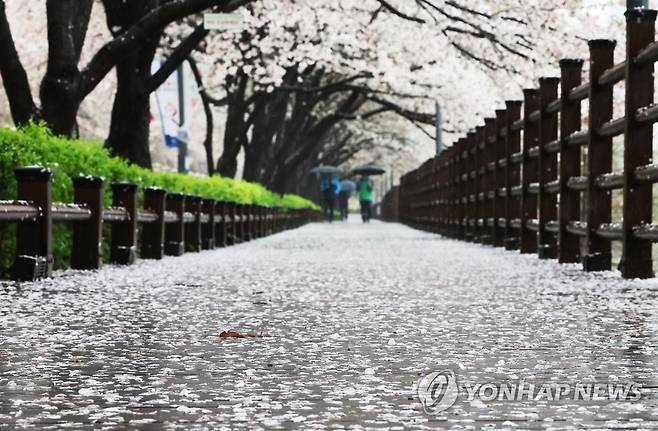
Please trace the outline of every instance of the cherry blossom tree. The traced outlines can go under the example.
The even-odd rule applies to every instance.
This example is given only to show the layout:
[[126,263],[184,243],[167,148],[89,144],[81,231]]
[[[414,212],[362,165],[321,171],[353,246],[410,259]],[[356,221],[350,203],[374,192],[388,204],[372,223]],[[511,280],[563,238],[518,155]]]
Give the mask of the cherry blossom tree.
[[[598,4],[571,0],[548,0],[535,4],[522,4],[515,0],[473,2],[442,0],[340,0],[335,2],[258,0],[249,1],[222,0],[46,1],[39,13],[47,15],[48,51],[45,62],[35,61],[29,43],[14,44],[14,34],[31,24],[22,11],[40,7],[30,2],[22,9],[7,1],[14,14],[7,19],[4,1],[0,0],[0,44],[5,54],[0,59],[0,71],[15,124],[24,124],[29,118],[44,119],[57,134],[74,134],[81,104],[99,113],[83,111],[85,116],[110,116],[108,100],[114,98],[106,143],[113,152],[148,167],[148,95],[187,57],[204,65],[205,74],[196,73],[207,117],[205,145],[208,170],[232,176],[238,172],[239,155],[244,153],[244,177],[265,182],[279,190],[290,190],[314,163],[346,163],[381,151],[392,157],[423,157],[428,151],[408,150],[413,145],[420,149],[432,147],[435,101],[440,101],[446,114],[447,138],[470,129],[506,99],[518,98],[522,87],[535,85],[537,76],[556,73],[557,60],[563,57],[587,57],[587,37],[615,37],[624,20],[620,15],[606,16]],[[245,17],[246,30],[238,33],[206,32],[201,26],[200,10],[239,10]],[[215,164],[212,139],[214,126],[223,127],[223,149]],[[165,66],[155,74],[150,73],[150,63],[157,51],[166,58]],[[227,118],[212,118],[212,106],[223,106]],[[107,23],[100,37],[98,16]]]
[[394,115],[406,120],[411,128],[429,139],[434,139],[434,103],[439,99],[448,113],[446,132],[461,133],[474,126],[474,119],[492,110],[506,98],[518,98],[518,89],[528,84],[563,56],[585,56],[587,34],[577,25],[580,20],[588,20],[590,11],[582,9],[580,2],[550,0],[539,5],[529,5],[510,0],[493,1],[471,6],[467,3],[451,1],[347,0],[323,5],[303,0],[285,3],[263,0],[244,9],[247,30],[239,34],[211,34],[196,57],[215,67],[205,87],[214,89],[228,108],[223,151],[216,166],[221,174],[231,176],[237,171],[237,155],[243,150],[245,158],[244,174],[246,178],[262,181],[277,190],[287,190],[308,164],[326,160],[325,154],[349,154],[359,147],[353,142],[373,142],[356,134],[350,139],[335,139],[342,123],[353,123],[366,130],[381,120],[391,122]]
[[[31,91],[27,72],[16,49],[4,0],[0,0],[0,45],[3,53],[0,63],[0,71],[14,121],[18,126],[32,119],[43,119],[54,133],[69,136],[74,134],[78,111],[81,103],[113,69],[117,66],[118,87],[108,145],[115,153],[144,166],[151,166],[148,151],[148,90],[152,90],[166,78],[165,74],[183,61],[186,55],[198,42],[200,31],[189,41],[184,41],[180,50],[184,55],[174,55],[160,74],[150,77],[150,64],[163,32],[169,24],[210,8],[225,11],[233,11],[251,0],[136,0],[129,2],[103,1],[109,26],[114,37],[98,49],[86,65],[79,67],[94,0],[47,0],[46,5],[48,44],[48,57],[46,70],[40,86],[40,107],[36,102]],[[120,130],[130,130],[131,135],[122,134]],[[137,84],[147,84],[145,89]],[[132,118],[132,124],[124,124]]]

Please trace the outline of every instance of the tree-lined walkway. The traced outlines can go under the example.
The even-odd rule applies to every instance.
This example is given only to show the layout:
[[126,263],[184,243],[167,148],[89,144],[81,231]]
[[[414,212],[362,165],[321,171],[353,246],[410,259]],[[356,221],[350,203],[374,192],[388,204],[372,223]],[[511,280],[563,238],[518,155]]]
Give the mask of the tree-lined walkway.
[[[82,427],[92,424],[109,427],[162,426],[189,428],[258,428],[382,427],[394,425],[415,429],[426,427],[479,429],[488,424],[501,428],[658,428],[656,349],[658,338],[658,281],[625,282],[615,273],[589,275],[575,265],[564,265],[486,247],[447,240],[398,225],[377,223],[365,226],[354,222],[344,225],[315,224],[239,246],[159,261],[141,261],[129,268],[106,267],[94,273],[67,272],[45,282],[22,285],[4,284],[0,296],[0,424],[55,428],[66,422]],[[581,381],[634,382],[644,385],[642,401],[588,402],[579,401],[461,402],[437,417],[424,414],[413,387],[422,373],[452,367],[471,382],[503,382],[511,379],[569,384]],[[260,333],[262,338],[228,339],[217,336],[224,330]]]

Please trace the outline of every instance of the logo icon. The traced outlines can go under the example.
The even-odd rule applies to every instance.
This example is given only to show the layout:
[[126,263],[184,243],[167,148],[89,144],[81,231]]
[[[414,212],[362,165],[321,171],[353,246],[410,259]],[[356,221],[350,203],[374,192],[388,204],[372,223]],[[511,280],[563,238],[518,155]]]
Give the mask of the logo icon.
[[456,376],[452,370],[448,369],[440,371],[432,372],[421,378],[418,384],[418,397],[424,409],[427,414],[437,414],[444,411],[453,406],[458,397],[459,393]]

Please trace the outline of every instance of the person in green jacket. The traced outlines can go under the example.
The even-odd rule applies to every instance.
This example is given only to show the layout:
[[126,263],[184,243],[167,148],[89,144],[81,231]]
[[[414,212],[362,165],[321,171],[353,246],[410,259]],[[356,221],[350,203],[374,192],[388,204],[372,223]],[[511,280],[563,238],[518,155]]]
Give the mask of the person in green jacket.
[[370,221],[373,196],[372,197],[373,186],[372,182],[368,176],[364,176],[359,179],[357,186],[357,192],[359,199],[361,207],[361,213],[362,219],[364,223],[368,223]]

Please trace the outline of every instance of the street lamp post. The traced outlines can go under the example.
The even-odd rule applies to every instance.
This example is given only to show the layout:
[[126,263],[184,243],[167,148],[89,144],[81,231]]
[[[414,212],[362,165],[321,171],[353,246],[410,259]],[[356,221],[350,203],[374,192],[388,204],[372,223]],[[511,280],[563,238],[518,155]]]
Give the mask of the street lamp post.
[[184,75],[184,66],[180,65],[177,70],[179,102],[179,127],[177,136],[178,154],[178,172],[182,173],[186,172],[186,162],[187,150],[189,142],[189,133],[186,128],[186,101]]
[[440,154],[443,150],[442,127],[442,121],[443,123],[442,114],[442,109],[440,104],[437,100],[436,105],[436,155]]

